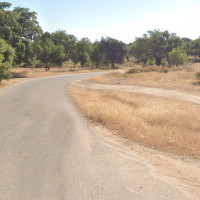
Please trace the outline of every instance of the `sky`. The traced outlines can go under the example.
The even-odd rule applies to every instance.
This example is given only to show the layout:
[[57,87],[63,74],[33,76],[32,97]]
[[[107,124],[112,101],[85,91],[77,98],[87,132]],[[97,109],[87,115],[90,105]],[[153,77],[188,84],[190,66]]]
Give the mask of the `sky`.
[[37,14],[37,20],[44,31],[53,32],[57,30],[64,30],[69,34],[73,34],[79,39],[87,37],[92,41],[99,40],[103,37],[111,37],[122,41],[126,43],[130,43],[134,41],[136,37],[140,37],[149,30],[159,29],[162,31],[167,30],[171,33],[175,33],[181,37],[187,37],[193,39],[200,37],[200,0],[6,0],[12,4],[12,8],[17,6],[30,8],[31,11],[35,11]]

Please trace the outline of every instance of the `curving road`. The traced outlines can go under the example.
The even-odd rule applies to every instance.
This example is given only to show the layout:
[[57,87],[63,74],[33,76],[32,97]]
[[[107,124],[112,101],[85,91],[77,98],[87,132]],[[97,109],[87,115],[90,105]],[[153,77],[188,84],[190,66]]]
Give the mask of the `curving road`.
[[15,84],[7,87],[0,91],[0,200],[91,200],[132,200],[152,200],[181,200],[188,199],[180,190],[152,176],[150,168],[147,164],[131,153],[118,146],[111,144],[104,139],[92,132],[82,118],[80,113],[67,93],[66,89],[66,85],[72,82],[90,77],[93,73],[42,78],[34,79]]

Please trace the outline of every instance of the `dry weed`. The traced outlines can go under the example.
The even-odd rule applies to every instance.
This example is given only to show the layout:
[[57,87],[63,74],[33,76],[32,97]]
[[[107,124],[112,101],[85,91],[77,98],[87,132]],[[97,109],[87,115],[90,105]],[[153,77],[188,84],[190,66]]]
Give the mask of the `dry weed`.
[[69,91],[76,102],[87,118],[95,122],[100,123],[107,127],[120,133],[125,137],[135,142],[137,142],[154,147],[158,149],[195,158],[200,158],[200,114],[200,107],[196,105],[175,100],[164,99],[162,98],[138,94],[133,94],[125,92],[113,91],[96,91],[78,87],[76,86],[70,86]]
[[32,69],[28,68],[13,68],[12,71],[14,78],[29,78],[44,77],[49,76],[62,75],[76,73],[82,73],[94,71],[101,71],[99,70],[82,70],[78,68],[74,70],[73,70],[69,68],[64,68],[64,67],[62,68],[53,68],[49,70],[51,71],[46,71],[45,68],[36,68]]
[[118,72],[106,74],[101,76],[96,76],[91,78],[90,81],[102,84],[121,85],[135,85],[149,87],[161,88],[177,90],[192,92],[192,91],[196,92],[200,92],[200,81],[196,79],[196,76],[194,72],[178,71],[171,71],[167,73],[153,72],[147,72],[128,74]]

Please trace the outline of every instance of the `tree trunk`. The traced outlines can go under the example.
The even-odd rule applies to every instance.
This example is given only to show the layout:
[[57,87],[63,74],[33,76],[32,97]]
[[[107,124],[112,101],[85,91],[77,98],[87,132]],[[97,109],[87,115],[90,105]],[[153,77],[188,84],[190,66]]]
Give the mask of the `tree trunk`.
[[159,66],[161,65],[161,62],[162,58],[160,58],[156,57],[156,65]]
[[170,63],[169,60],[169,52],[166,56],[168,63]]
[[46,71],[49,71],[50,69],[50,64],[46,64],[45,69],[46,67]]
[[113,61],[111,62],[112,68],[113,69],[115,69],[115,66]]

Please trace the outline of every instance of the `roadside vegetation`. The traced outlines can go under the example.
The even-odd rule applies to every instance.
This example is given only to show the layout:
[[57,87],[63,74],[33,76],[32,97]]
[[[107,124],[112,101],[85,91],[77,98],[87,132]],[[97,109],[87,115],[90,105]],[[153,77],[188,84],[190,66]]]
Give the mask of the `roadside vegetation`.
[[81,70],[86,69],[93,69],[100,68],[102,69],[115,68],[115,64],[122,64],[127,53],[126,46],[123,42],[117,40],[109,37],[100,40],[93,43],[87,38],[83,38],[79,40],[73,35],[67,33],[63,30],[59,30],[52,33],[46,32],[44,33],[37,20],[37,13],[28,8],[16,7],[11,11],[11,4],[7,2],[0,2],[0,81],[3,79],[9,79],[12,77],[11,68],[39,68],[43,67],[47,71],[55,67],[62,67],[70,63],[72,64],[68,67],[71,69],[81,68]]
[[123,137],[132,141],[138,143],[164,151],[187,157],[190,157],[200,159],[200,114],[199,116],[200,106],[194,104],[181,101],[162,98],[149,95],[139,94],[135,94],[121,91],[109,90],[93,90],[78,86],[73,85],[68,88],[71,95],[85,116],[87,118],[93,122],[106,127],[111,130],[115,131]]
[[134,65],[132,62],[132,68],[129,63],[126,64],[130,67],[118,72],[114,72],[110,73],[100,76],[95,76],[90,78],[91,82],[100,84],[119,85],[135,85],[148,87],[161,88],[173,90],[185,91],[186,92],[200,94],[200,79],[197,77],[200,71],[200,63],[188,63],[183,66],[178,67],[152,66],[148,66],[144,67],[136,63]]
[[[167,90],[180,91],[185,95],[190,94],[200,97],[200,82],[197,75],[200,71],[200,63],[194,61],[194,56],[188,62],[183,65],[177,66],[168,66],[144,65],[135,58],[131,57],[121,66],[117,66],[122,69],[118,71],[92,77],[88,80],[83,82],[77,83],[69,87],[69,92],[85,116],[94,123],[102,125],[111,130],[113,130],[121,136],[134,142],[163,151],[172,153],[186,157],[200,159],[200,126],[199,122],[200,118],[199,112],[200,108],[198,104],[191,103],[180,100],[170,98],[170,94],[167,98],[158,95],[154,96],[150,94],[143,94],[139,92],[135,93],[130,92],[132,86],[142,86],[146,88],[158,88]],[[100,87],[90,87],[95,85],[96,84]],[[129,92],[124,89],[128,86]],[[114,87],[107,87],[107,85],[112,86]],[[122,85],[123,89],[119,90]]]

